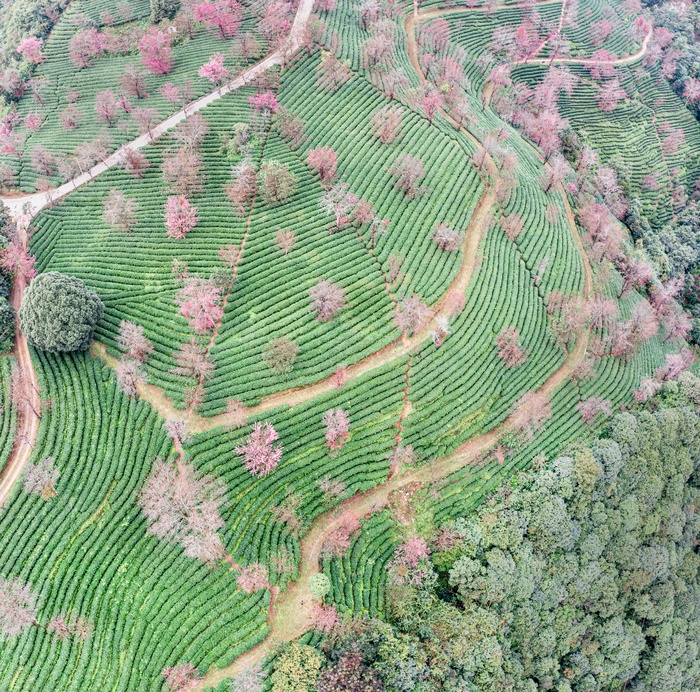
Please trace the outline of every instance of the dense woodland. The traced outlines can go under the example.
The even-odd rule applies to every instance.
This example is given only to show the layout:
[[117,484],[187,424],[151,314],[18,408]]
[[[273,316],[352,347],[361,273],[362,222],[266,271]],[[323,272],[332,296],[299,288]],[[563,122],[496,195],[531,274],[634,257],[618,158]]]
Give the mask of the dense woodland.
[[507,0],[315,0],[16,0],[0,6],[0,448],[0,690],[276,692],[685,691],[700,689],[700,384],[696,364],[700,322],[700,7],[686,0]]

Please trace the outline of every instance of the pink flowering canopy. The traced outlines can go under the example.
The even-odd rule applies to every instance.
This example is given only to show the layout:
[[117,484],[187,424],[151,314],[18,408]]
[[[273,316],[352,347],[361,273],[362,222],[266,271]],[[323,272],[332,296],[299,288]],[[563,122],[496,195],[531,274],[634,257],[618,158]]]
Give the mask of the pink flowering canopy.
[[236,453],[243,457],[245,467],[254,476],[263,477],[272,472],[277,466],[282,456],[282,446],[272,444],[280,438],[272,424],[267,423],[255,423],[252,431],[244,444],[235,448]]

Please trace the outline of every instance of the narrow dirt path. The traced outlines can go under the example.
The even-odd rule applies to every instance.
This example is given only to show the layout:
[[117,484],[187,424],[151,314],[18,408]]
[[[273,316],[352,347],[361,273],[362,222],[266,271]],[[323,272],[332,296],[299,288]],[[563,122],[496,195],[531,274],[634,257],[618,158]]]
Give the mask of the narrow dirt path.
[[[480,198],[472,214],[463,245],[463,260],[457,273],[447,290],[434,306],[432,320],[424,329],[412,336],[393,343],[368,356],[347,368],[346,383],[392,362],[409,354],[427,340],[437,318],[441,316],[449,316],[452,309],[451,298],[459,293],[463,294],[473,275],[477,264],[479,245],[490,223],[492,210],[496,201],[495,191],[489,189]],[[204,418],[193,412],[187,412],[176,408],[173,401],[167,397],[161,389],[153,385],[145,384],[138,387],[139,396],[150,403],[164,417],[178,418],[185,421],[190,432],[200,432],[231,424],[235,417],[227,413]],[[336,377],[331,376],[315,383],[282,391],[263,398],[259,404],[244,409],[247,416],[255,416],[281,406],[293,407],[308,402],[321,395],[336,390]],[[107,352],[105,345],[95,342],[90,351],[113,369],[119,361]]]
[[[326,537],[334,530],[350,521],[352,517],[366,517],[387,508],[392,493],[412,483],[432,485],[458,471],[495,446],[504,434],[518,429],[522,415],[514,412],[500,425],[486,433],[474,437],[459,447],[451,454],[416,468],[398,471],[383,484],[363,493],[356,495],[316,518],[307,533],[300,541],[299,578],[278,596],[271,611],[269,635],[260,643],[240,656],[231,665],[218,669],[210,669],[195,689],[202,690],[206,687],[214,687],[226,679],[261,661],[284,644],[304,634],[311,626],[314,607],[314,601],[308,588],[309,577],[320,571],[321,553]],[[565,361],[536,392],[549,398],[567,380],[586,355],[589,337],[588,329],[582,329],[577,336],[574,348],[569,352]],[[584,268],[583,296],[588,297],[592,290],[592,270],[576,225],[574,214],[562,185],[557,188],[563,199],[567,221]],[[415,30],[416,24],[432,12],[409,15],[405,21],[409,55],[413,68],[422,79],[426,80],[419,66]],[[473,272],[479,243],[473,239],[476,244],[472,253],[465,252],[465,265],[473,262],[464,272],[464,289]],[[486,192],[477,206],[490,210],[496,202]],[[464,128],[460,128],[477,144],[478,140]],[[443,116],[455,122],[447,113],[442,112]],[[495,165],[489,157],[489,167]]]
[[[17,320],[15,344],[13,353],[17,366],[23,374],[22,382],[26,389],[18,404],[16,433],[12,450],[0,476],[0,508],[4,505],[10,493],[31,455],[38,430],[39,419],[35,412],[40,410],[39,387],[26,339],[20,330]],[[10,301],[16,312],[19,310],[27,283],[26,276],[20,275],[14,278]],[[18,224],[18,231],[21,241],[25,246],[28,241],[26,228]]]
[[[277,597],[270,613],[270,633],[263,642],[237,658],[229,667],[210,670],[196,689],[215,685],[272,652],[281,644],[300,636],[308,629],[313,603],[308,587],[309,577],[318,572],[322,546],[327,535],[354,515],[367,516],[386,507],[392,492],[414,482],[433,483],[449,476],[495,445],[503,434],[518,427],[518,415],[512,414],[503,424],[488,432],[474,437],[449,455],[418,468],[398,472],[382,485],[347,500],[338,507],[319,516],[300,542],[300,574],[298,580]],[[456,291],[464,292],[475,270],[481,238],[488,227],[495,202],[495,191],[489,188],[481,197],[472,215],[463,250],[463,262],[447,293],[435,306],[434,317],[449,309],[449,296]],[[119,151],[90,172],[53,192],[3,200],[16,218],[21,212],[33,214],[119,162]],[[357,377],[409,353],[426,340],[428,330],[381,350],[348,369],[348,377]],[[183,416],[158,388],[146,384],[139,392],[165,417],[186,418],[191,430],[208,429],[226,424],[227,416],[216,416],[204,419],[198,416]],[[318,383],[268,397],[247,412],[259,413],[281,405],[296,405],[333,389],[335,383],[330,378]],[[567,380],[585,355],[589,334],[583,329],[564,364],[553,373],[537,391],[548,396]],[[282,61],[286,51],[278,51],[259,63],[229,85],[190,106],[190,112],[203,108],[269,67]],[[14,451],[6,469],[11,469],[2,480],[2,488],[7,487],[0,501],[6,496],[31,453],[31,444],[20,444]],[[569,224],[584,265],[584,295],[591,291],[591,274],[583,246],[575,225],[574,217],[564,190],[560,188]],[[302,0],[290,35],[289,48],[296,51],[314,0]],[[31,375],[34,390],[38,389],[26,341],[22,335],[17,336],[17,360]],[[421,78],[415,39],[416,17],[408,17],[405,25],[409,41],[409,57]],[[184,109],[155,128],[156,136],[172,128],[184,118]],[[24,416],[28,427],[21,439],[33,440],[38,426],[36,416]],[[26,283],[19,279],[13,289],[13,304],[20,306]],[[96,343],[92,352],[111,365],[117,360],[107,354],[104,346]],[[442,14],[429,9],[418,16],[421,21]],[[128,146],[141,147],[148,143],[149,139],[146,135]],[[478,145],[473,133],[462,130]],[[545,0],[536,4],[547,4],[558,0]],[[488,168],[496,165],[488,158]],[[38,394],[34,391],[35,401],[38,407]]]

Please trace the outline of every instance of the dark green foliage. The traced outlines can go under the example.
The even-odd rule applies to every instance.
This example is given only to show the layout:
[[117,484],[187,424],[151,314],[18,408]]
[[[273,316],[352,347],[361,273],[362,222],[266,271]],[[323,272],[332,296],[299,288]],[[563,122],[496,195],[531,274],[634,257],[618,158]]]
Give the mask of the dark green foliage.
[[[698,483],[700,427],[697,416],[686,409],[660,409],[657,413],[623,414],[613,419],[611,439],[601,440],[569,457],[560,457],[547,470],[519,474],[476,515],[457,523],[462,554],[449,570],[449,583],[471,617],[492,617],[503,624],[495,633],[504,658],[489,685],[515,684],[516,689],[617,690],[628,680],[632,689],[676,691],[695,689],[700,679],[700,621],[697,541],[700,530],[700,519],[695,509],[700,498]],[[475,689],[495,689],[482,682]]]
[[334,663],[352,651],[379,674],[388,692],[430,692],[437,689],[485,692],[494,690],[592,692],[620,690],[679,692],[698,688],[700,681],[700,558],[698,554],[700,486],[700,420],[690,407],[700,401],[700,379],[687,372],[677,382],[667,383],[645,412],[620,414],[612,421],[610,436],[579,448],[543,469],[517,474],[474,514],[443,527],[431,561],[440,571],[423,570],[423,576],[388,588],[389,623],[356,617],[329,641],[328,653]]
[[151,0],[151,22],[158,22],[164,19],[173,19],[179,10],[181,5],[180,0]]
[[104,306],[98,295],[86,286],[80,279],[55,272],[47,272],[36,277],[26,291],[19,313],[21,327],[28,341],[38,348],[51,352],[63,352],[88,349],[92,340],[95,327],[104,315]]
[[15,332],[15,311],[6,298],[0,295],[0,352],[4,353],[12,349]]

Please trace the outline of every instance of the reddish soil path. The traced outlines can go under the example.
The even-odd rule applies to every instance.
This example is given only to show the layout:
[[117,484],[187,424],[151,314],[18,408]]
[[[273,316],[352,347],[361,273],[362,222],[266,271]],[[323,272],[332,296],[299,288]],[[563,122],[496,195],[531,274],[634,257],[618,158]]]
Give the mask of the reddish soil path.
[[[433,483],[446,477],[470,463],[496,444],[503,434],[518,427],[518,416],[513,414],[497,428],[471,439],[449,455],[418,468],[399,471],[384,484],[347,500],[338,507],[317,517],[300,543],[300,578],[277,597],[270,611],[270,633],[263,642],[237,658],[229,667],[210,670],[197,689],[215,685],[274,651],[281,644],[296,638],[308,629],[313,603],[308,588],[308,579],[319,570],[321,549],[327,535],[353,515],[366,516],[387,507],[391,493],[411,483]],[[489,188],[482,196],[473,212],[463,249],[463,262],[447,293],[435,306],[434,315],[447,314],[454,291],[464,292],[475,270],[481,238],[488,227],[495,202],[495,191]],[[38,422],[34,415],[23,415],[25,427],[6,467],[7,475],[0,479],[0,502],[5,498],[31,453],[31,444],[23,441],[35,439]],[[185,418],[192,430],[207,429],[227,424],[226,415],[204,418],[175,409],[160,389],[146,384],[139,392],[165,417]],[[421,333],[385,348],[347,369],[349,378],[357,377],[409,353],[424,342],[427,336],[427,329]],[[248,412],[259,413],[281,405],[296,405],[333,389],[334,382],[330,379],[269,397]],[[582,330],[564,364],[553,373],[538,391],[549,396],[568,379],[585,354],[589,336],[587,330]],[[415,38],[415,22],[460,10],[451,7],[448,11],[429,10],[408,18],[405,24],[411,61],[420,76]],[[591,291],[591,272],[566,194],[560,188],[572,234],[584,266],[584,295]],[[297,46],[312,6],[312,0],[302,0],[292,32],[291,47]],[[34,389],[38,389],[25,338],[19,333],[17,341],[17,360],[30,374]],[[20,306],[26,283],[18,279],[13,290],[13,304]],[[115,362],[103,345],[95,344],[92,352],[112,366]],[[30,201],[32,213],[51,201],[35,194]],[[13,214],[17,215],[26,198],[7,200]],[[269,66],[275,63],[274,54],[259,64]],[[487,157],[487,165],[492,175],[497,167]],[[95,175],[112,166],[105,163]],[[477,140],[469,131],[463,130],[477,144]],[[482,8],[464,8],[464,11],[478,11]],[[557,0],[545,0],[536,4],[547,4]],[[38,394],[34,391],[35,402],[38,407]]]
[[[0,508],[4,505],[10,493],[31,455],[38,430],[39,420],[35,412],[40,410],[39,388],[26,339],[20,330],[17,321],[14,354],[17,366],[24,375],[22,382],[26,385],[26,391],[18,407],[17,416],[17,425],[13,448],[0,476]],[[15,311],[19,310],[27,283],[26,277],[20,275],[14,278],[10,299]],[[22,243],[27,244],[26,229],[19,224],[18,231]]]
[[[512,413],[501,425],[466,442],[449,455],[416,468],[402,470],[391,476],[385,483],[366,492],[356,495],[316,518],[307,533],[300,541],[299,578],[284,592],[278,594],[270,614],[270,633],[263,641],[239,657],[231,665],[218,669],[211,669],[196,688],[214,687],[224,680],[261,661],[285,643],[296,639],[309,629],[314,609],[314,601],[308,589],[308,581],[312,575],[319,572],[322,547],[327,536],[334,530],[356,516],[368,516],[387,507],[392,493],[411,484],[433,485],[476,460],[484,453],[495,446],[505,433],[518,429],[520,422],[519,413]],[[559,386],[565,383],[585,356],[589,337],[589,331],[583,328],[578,335],[575,345],[564,362],[536,392],[550,398]],[[568,198],[562,186],[559,186],[572,236],[584,267],[583,296],[587,297],[592,291],[592,272]],[[415,38],[415,24],[425,17],[420,13],[406,18],[405,23],[409,55],[413,67],[422,79]],[[465,264],[476,261],[478,241],[471,255],[465,251]],[[490,210],[496,200],[485,201],[488,191],[479,201]],[[487,159],[490,172],[497,169],[492,161]],[[471,269],[465,272],[465,276],[470,277],[475,266],[471,263]],[[477,143],[476,137],[461,127]],[[445,112],[441,114],[456,124]]]

